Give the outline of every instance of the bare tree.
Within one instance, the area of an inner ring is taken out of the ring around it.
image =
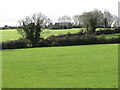
[[[58,20],[60,22],[71,22],[71,17],[66,15],[65,16],[59,17]]]
[[[97,27],[98,26],[102,25],[103,21],[103,13],[100,11],[96,9],[95,10],[88,12],[84,12],[81,16],[82,21],[84,26],[86,27],[87,31],[87,33],[92,34],[94,33]]]
[[[120,18],[115,15],[113,17],[113,22],[111,26],[115,28],[118,27],[120,27]]]
[[[82,24],[82,20],[81,15],[74,15],[73,18],[74,23],[76,26],[80,26]]]
[[[40,13],[36,13],[34,14],[30,17],[26,17],[26,18],[20,21],[19,22],[19,27],[18,32],[21,36],[22,34],[22,37],[27,39],[31,42],[32,46],[37,46],[35,45],[39,42],[42,31],[42,28],[46,26],[44,25],[46,25],[48,20],[47,16],[43,15],[45,14]]]
[[[112,24],[114,19],[113,20],[113,15],[107,10],[105,10],[104,13],[104,27],[107,27],[105,28],[110,27],[111,27]]]

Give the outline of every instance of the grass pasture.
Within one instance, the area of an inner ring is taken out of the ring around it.
[[[109,38],[120,37],[120,33],[115,33],[117,34],[111,34],[103,35],[107,38]]]
[[[2,65],[3,70],[2,74],[3,78],[2,87],[5,88],[117,88],[118,86],[118,51],[118,45],[116,44],[101,44],[99,45],[87,45],[75,46],[57,47],[37,48],[23,49],[3,50],[3,67]]]
[[[16,30],[0,30],[0,34],[2,31],[2,41],[3,41],[16,40],[20,38],[20,36]]]
[[[83,29],[81,28],[82,29],[78,28],[75,28],[71,29],[63,29],[55,30],[45,29],[43,33],[42,32],[42,37],[46,38],[51,35],[55,35],[66,34],[69,32],[72,33],[76,33],[80,31],[81,30]],[[2,41],[15,40],[16,40],[20,37],[21,37],[15,29],[13,30],[0,30],[1,33],[2,31]]]

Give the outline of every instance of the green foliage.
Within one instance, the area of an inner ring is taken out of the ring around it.
[[[40,38],[40,39],[36,45],[35,47],[47,47],[51,46],[49,42],[45,39],[44,38]]]
[[[23,21],[23,25],[21,29],[18,29],[18,32],[23,35],[25,35],[23,37],[27,38],[30,42],[31,40],[31,44],[34,46],[36,46],[36,45],[40,39],[41,27],[40,27],[38,22],[35,26],[35,23],[30,23],[27,25],[26,26],[24,22]],[[22,33],[21,31],[22,29]]]
[[[2,49],[10,49],[23,48],[27,48],[29,43],[31,43],[26,39],[22,39],[21,37],[21,39],[10,41],[0,43],[1,45],[2,43]]]
[[[54,36],[54,35],[51,36],[46,39],[42,38],[39,39],[35,45],[36,46],[31,46],[29,41],[29,46],[27,46],[26,47],[42,47],[57,46],[67,46],[76,45],[80,45],[95,44],[100,44],[115,43],[120,43],[120,37],[114,38],[116,37],[112,38],[108,38],[106,39],[105,35],[97,36],[89,34],[85,34],[81,32],[80,32],[76,34],[71,34],[69,33],[65,35]],[[4,42],[2,43],[3,45],[3,49],[8,49],[15,48],[19,47],[17,48],[25,47],[24,44],[28,45],[28,40],[27,42],[25,42],[24,43],[24,39],[19,41],[15,40],[15,41]]]
[[[80,45],[95,44],[100,44],[115,43],[120,43],[120,37],[118,38],[112,38],[106,39],[104,35],[98,37],[94,35],[91,35],[87,34],[79,36],[80,35],[73,35],[67,34],[69,35],[65,35],[55,36],[53,35],[47,38],[48,42],[52,45],[50,46],[65,46],[76,45]]]
[[[27,39],[31,42],[32,46],[36,46],[39,40],[40,40],[41,32],[42,32],[41,28],[45,26],[47,22],[48,18],[44,15],[40,13],[36,14],[32,14],[34,15],[32,17],[28,17],[21,21],[19,21],[20,25],[18,31],[19,34],[23,36],[23,37]]]

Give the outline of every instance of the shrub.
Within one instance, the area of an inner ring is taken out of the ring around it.
[[[114,29],[116,30],[120,30],[120,27],[115,27]]]
[[[40,38],[40,40],[38,42],[35,47],[49,47],[50,46],[49,42],[45,39],[44,38]]]
[[[120,33],[120,29],[110,30],[106,29],[108,30],[100,30],[95,32],[95,36],[96,35],[109,34]]]
[[[120,38],[116,38],[106,39],[104,35],[99,36],[101,37],[97,37],[94,35],[89,35],[85,34],[85,35],[80,36],[74,35],[76,36],[69,36],[67,35],[63,37],[55,36],[51,36],[47,38],[47,39],[51,46],[65,46],[76,45],[80,45],[95,44],[99,44],[114,43],[119,43],[120,42]]]
[[[116,37],[118,38],[109,38],[107,41],[107,43],[120,43],[120,37]]]
[[[85,43],[95,43],[97,39],[98,38],[94,35],[84,35],[82,36],[81,37],[83,45]]]
[[[107,43],[107,40],[105,36],[103,35],[101,35],[101,36],[97,38],[97,43],[102,43],[100,44],[105,43],[103,44]]]
[[[86,35],[78,36],[80,35],[77,35],[73,36],[67,36],[61,37],[51,36],[46,39],[51,43],[51,46],[62,46],[75,45],[86,44],[90,44],[96,42],[97,39],[96,36],[92,35]]]
[[[109,43],[107,44],[112,43],[120,43],[120,37],[116,38],[110,38],[106,39],[104,35],[102,35],[98,37],[94,36],[96,35],[83,34],[82,36],[81,32],[79,35],[79,33],[77,34],[73,34],[67,33],[69,34],[56,36],[52,35],[46,39],[42,38],[41,37],[37,44],[34,46],[31,45],[31,42],[26,39],[21,38],[21,39],[13,41],[9,41],[0,43],[0,46],[2,46],[2,49],[14,49],[21,48],[36,47],[43,47],[58,46],[67,46],[76,45],[80,45],[95,44],[105,44]]]
[[[2,44],[2,49],[10,49],[23,48],[28,47],[29,43],[30,44],[28,40],[26,39],[24,39],[22,38],[17,40],[4,42],[0,43]]]

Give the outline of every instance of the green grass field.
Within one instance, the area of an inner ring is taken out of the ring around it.
[[[3,41],[16,40],[20,38],[20,36],[16,30],[0,30],[0,33],[2,33],[2,41]]]
[[[51,35],[56,35],[67,34],[68,32],[72,33],[76,33],[82,30],[84,30],[84,28],[74,28],[72,29],[63,29],[55,30],[45,29],[43,35],[42,33],[42,37],[46,38]],[[16,30],[0,30],[0,33],[2,33],[2,41],[16,40],[21,37]],[[104,36],[108,38],[115,37],[116,37],[120,36],[120,33],[116,34],[112,34],[106,35]],[[101,27],[100,29],[102,29]],[[97,30],[99,30],[98,28]]]
[[[120,33],[115,33],[117,34],[113,34],[103,35],[107,38],[111,38],[116,37],[120,37]]]
[[[5,88],[117,88],[118,86],[118,45],[116,44],[102,44],[98,45],[87,45],[75,46],[57,47],[37,48],[23,49],[3,50],[3,67],[2,65],[3,71],[2,76],[3,80],[2,84],[4,89]]]
[[[2,89],[2,51],[0,49],[0,89]]]
[[[51,35],[55,35],[66,34],[69,32],[72,33],[76,33],[82,30],[82,27],[81,29],[79,28],[75,28],[71,29],[63,29],[55,30],[45,29],[43,33],[42,32],[42,37],[46,38]],[[2,41],[15,40],[16,40],[21,37],[16,30],[0,30],[0,34],[2,31]]]

